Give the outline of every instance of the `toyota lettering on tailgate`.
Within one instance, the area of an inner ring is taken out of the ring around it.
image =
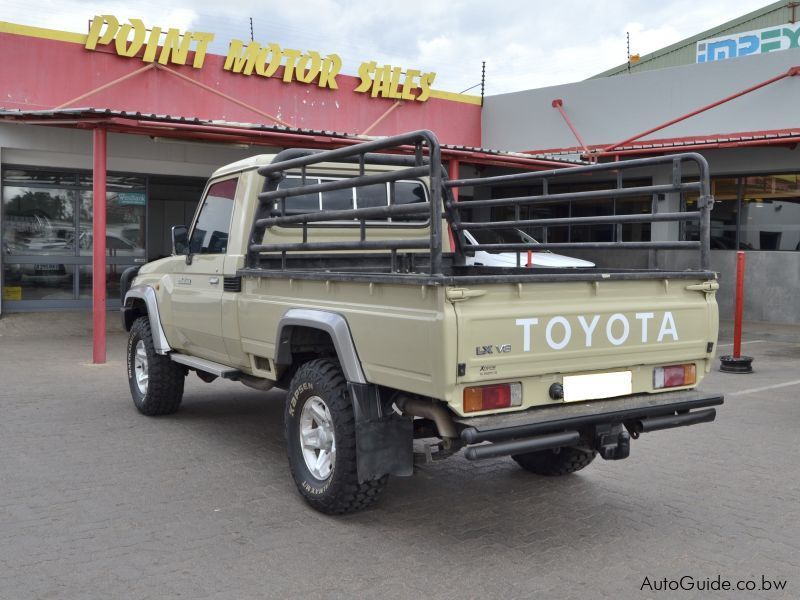
[[[663,313],[647,312],[636,312],[633,324],[627,316],[621,313],[611,314],[601,325],[601,315],[597,314],[590,316],[578,315],[573,321],[563,316],[552,316],[545,325],[545,341],[551,349],[560,350],[568,346],[574,335],[580,336],[587,348],[592,347],[595,337],[604,335],[610,344],[617,346],[625,344],[633,334],[643,343],[651,342],[650,333],[655,334],[655,343],[661,343],[667,340],[678,341],[679,337],[675,320],[670,310]],[[523,352],[532,351],[531,331],[536,327],[544,324],[536,317],[516,319],[516,325],[522,328],[523,338]]]

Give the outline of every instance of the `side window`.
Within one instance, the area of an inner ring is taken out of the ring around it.
[[[343,188],[345,189],[328,191],[322,193],[322,210],[345,210],[354,208],[353,201],[353,188]],[[334,181],[334,179],[323,179],[322,183]]]
[[[194,254],[225,254],[227,246],[235,195],[238,179],[229,179],[212,184],[208,189],[190,238],[190,251]]]
[[[375,184],[356,188],[357,208],[368,208],[385,206],[388,204],[387,195],[387,184]]]
[[[314,193],[286,198],[286,215],[294,215],[320,211],[319,193]],[[302,179],[299,177],[294,177],[290,176],[281,181],[278,186],[278,189],[282,189],[297,188],[301,187]],[[281,214],[280,203],[276,202],[272,210],[272,215],[277,216]],[[317,178],[306,177],[306,185],[315,185],[320,182]]]
[[[394,193],[391,199],[391,204],[396,205],[403,205],[424,202],[426,201],[425,187],[421,183],[415,182],[408,182],[403,181],[394,183]],[[426,219],[420,215],[411,215],[409,216],[393,217],[391,221],[398,222],[419,222]]]
[[[427,201],[426,190],[422,182],[408,181],[401,181],[394,184],[394,191],[390,194],[390,184],[376,184],[360,187],[329,191],[318,194],[307,194],[286,198],[286,215],[296,215],[310,212],[386,206],[391,203],[399,205],[423,202]],[[299,176],[290,175],[280,182],[278,189],[300,188],[302,183]],[[422,214],[404,217],[395,217],[390,220],[396,222],[423,222],[427,220]],[[336,180],[331,178],[306,177],[306,186]],[[271,212],[274,217],[281,214],[279,203],[275,203]],[[374,221],[389,221],[385,217]]]

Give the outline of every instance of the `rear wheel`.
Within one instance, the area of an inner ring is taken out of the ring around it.
[[[148,317],[139,317],[132,325],[129,336],[127,352],[127,369],[130,391],[136,407],[141,413],[150,416],[171,414],[178,410],[182,399],[186,371],[182,366],[172,361],[169,356],[156,353],[154,346]]]
[[[387,481],[388,475],[375,480],[359,483],[357,469],[354,413],[347,385],[338,363],[329,359],[316,359],[302,365],[293,377],[287,398],[284,423],[289,465],[298,491],[313,508],[327,514],[342,514],[362,510],[377,501]]]
[[[594,451],[588,451],[575,448],[566,447],[564,448],[512,455],[513,460],[517,462],[522,468],[533,473],[546,476],[557,476],[564,475],[578,471],[589,465],[598,454]]]

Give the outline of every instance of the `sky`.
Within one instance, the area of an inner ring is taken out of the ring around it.
[[[113,14],[121,20],[140,18],[149,26],[215,33],[211,52],[226,55],[230,38],[249,39],[252,16],[254,39],[264,44],[274,42],[283,47],[337,54],[343,59],[342,73],[355,75],[358,65],[365,60],[437,73],[433,88],[459,93],[481,82],[481,62],[486,61],[486,95],[490,95],[579,81],[626,61],[626,32],[630,32],[631,53],[644,55],[769,4],[766,0],[591,0],[228,0],[180,0],[169,2],[104,0],[3,0],[0,4],[0,21],[86,33],[89,19],[98,14]],[[468,93],[480,93],[477,86]]]

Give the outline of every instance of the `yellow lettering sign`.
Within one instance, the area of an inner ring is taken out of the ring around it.
[[[402,100],[413,100],[424,102],[430,97],[431,86],[436,76],[435,72],[423,73],[415,69],[409,69],[404,72],[402,68],[385,65],[378,67],[375,61],[362,63],[357,71],[361,81],[354,91],[361,93],[370,93],[371,97],[378,97]]]
[[[148,30],[143,20],[133,18],[124,23],[112,15],[97,15],[92,20],[85,44],[86,50],[95,50],[100,46],[106,47],[112,44],[117,55],[124,57],[140,57],[143,62],[150,63],[186,65],[191,51],[194,50],[192,68],[201,69],[210,44],[214,39],[214,33],[182,31],[171,27],[164,32],[161,27],[155,26]],[[262,44],[258,42],[231,39],[223,70],[247,76],[274,77],[280,67],[284,67],[280,79],[287,83],[316,84],[319,88],[338,89],[336,78],[342,67],[342,60],[338,54],[321,55],[318,51],[283,48],[275,43]],[[358,69],[359,83],[354,91],[378,98],[423,102],[429,99],[436,72],[424,73],[416,69],[408,69],[386,64],[379,67],[376,61],[363,62]]]
[[[181,32],[173,27],[167,31],[162,45],[161,39],[162,29],[154,26],[149,33],[142,19],[129,19],[129,23],[121,24],[117,18],[111,15],[100,15],[93,18],[85,45],[87,50],[95,50],[98,44],[105,46],[113,41],[117,55],[128,57],[136,57],[144,49],[141,57],[144,62],[154,62],[158,53],[158,63],[164,65],[169,63],[185,65],[193,43],[195,55],[192,64],[194,68],[202,68],[209,43],[214,39],[214,34],[205,32]]]
[[[248,42],[246,48],[243,41],[234,39],[230,43],[223,69],[248,76],[254,72],[262,77],[273,77],[280,65],[284,67],[281,80],[287,83],[295,81],[308,84],[318,80],[317,85],[323,88],[337,89],[336,76],[341,68],[341,58],[335,54],[330,54],[323,59],[318,52],[310,51],[304,54],[299,50],[281,47],[273,43],[263,46],[255,41]]]
[[[91,23],[90,29],[85,46],[86,49],[95,50],[97,43],[105,45],[112,41],[119,28],[119,23],[115,16],[109,15],[103,15],[101,16],[95,16]],[[103,26],[107,27],[103,32]]]
[[[139,19],[130,19],[130,24],[125,24],[120,27],[116,35],[115,44],[117,52],[120,56],[133,57],[138,53],[144,44],[145,36],[147,32],[143,22]],[[134,34],[129,44],[128,39],[132,30]]]

